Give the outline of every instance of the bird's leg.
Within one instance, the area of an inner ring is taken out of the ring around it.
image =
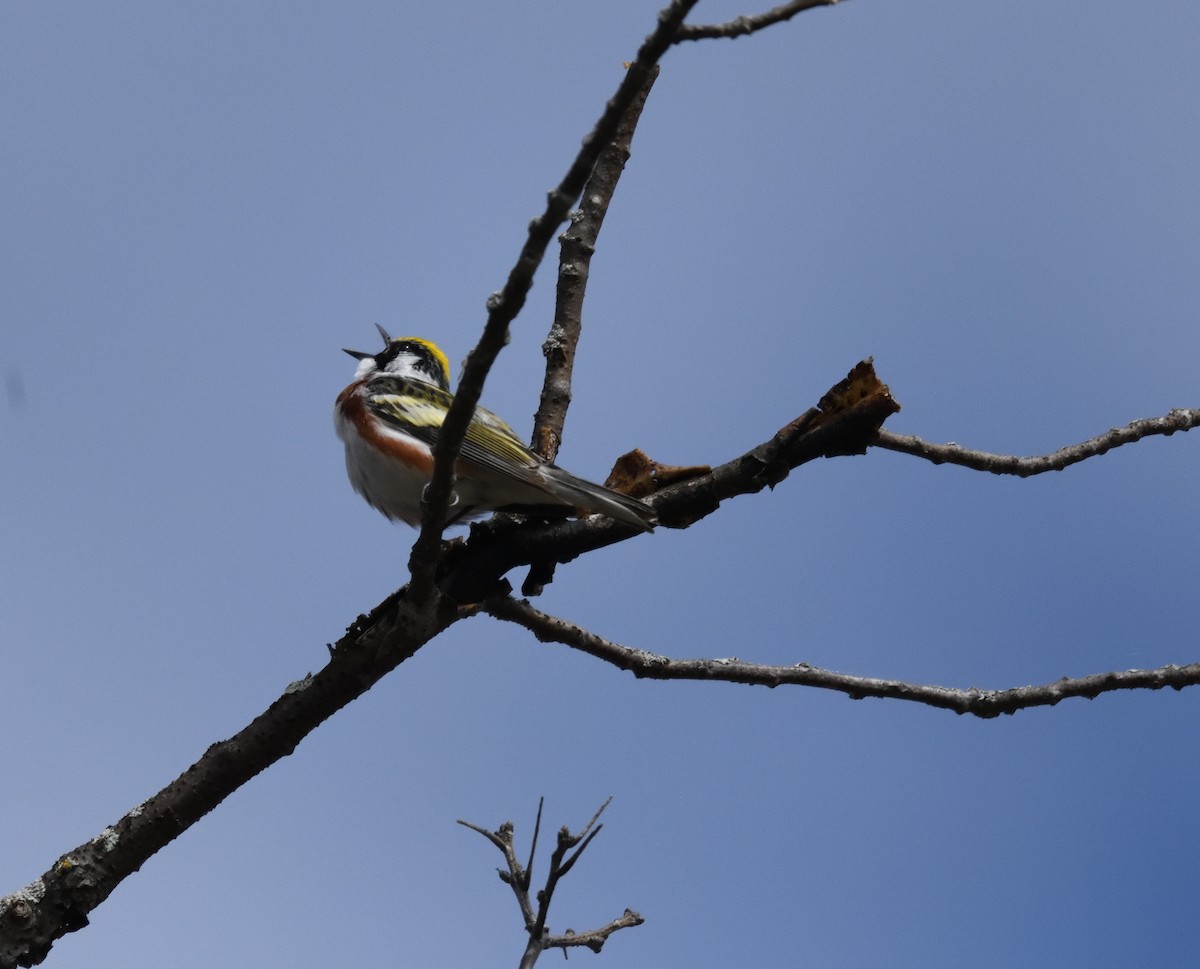
[[[472,512],[473,506],[469,506],[450,516],[444,524],[444,528],[456,523]],[[455,508],[459,503],[459,497],[457,493],[452,491],[450,497],[447,510],[448,513]],[[427,484],[422,488],[421,497],[421,502],[423,506],[428,503],[427,494],[429,485]]]

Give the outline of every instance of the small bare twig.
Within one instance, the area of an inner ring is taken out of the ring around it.
[[[545,459],[555,461],[561,442],[566,413],[572,399],[571,382],[575,355],[582,328],[583,305],[592,257],[601,227],[618,182],[631,153],[632,139],[646,101],[659,73],[657,64],[647,75],[644,84],[622,117],[615,137],[603,150],[583,191],[579,208],[571,217],[571,225],[560,237],[560,255],[555,317],[542,348],[546,361],[546,372],[538,409],[535,416],[532,446]]]
[[[1200,685],[1200,663],[1179,666],[1169,665],[1155,669],[1116,671],[1003,690],[960,689],[857,676],[814,667],[806,663],[785,667],[752,663],[736,659],[676,659],[611,642],[565,620],[541,612],[525,601],[496,595],[485,603],[485,611],[494,616],[526,627],[542,642],[560,642],[642,677],[666,680],[707,680],[769,686],[796,685],[839,691],[854,699],[873,697],[907,700],[986,719],[1032,707],[1051,706],[1068,697],[1093,698],[1100,694],[1119,690],[1176,688]]]
[[[538,905],[536,915],[528,892],[533,855],[532,847],[529,867],[523,868],[517,860],[513,844],[514,824],[506,821],[495,833],[461,819],[457,822],[483,835],[504,854],[507,870],[500,870],[500,879],[511,887],[520,907],[529,940],[520,962],[520,969],[531,969],[542,952],[549,948],[585,947],[599,953],[609,936],[620,929],[643,924],[644,918],[627,908],[622,916],[599,928],[579,933],[569,929],[561,935],[551,935],[545,922],[558,881],[565,877],[603,826],[597,823],[601,814],[612,800],[611,795],[598,809],[580,833],[574,835],[566,827],[560,828],[544,886],[537,893]],[[539,799],[538,818],[535,828],[534,845],[542,814],[543,799]]]
[[[540,796],[533,835],[531,842],[529,856],[524,875],[521,881],[521,888],[527,892],[531,883],[533,865],[536,854],[537,844],[540,833],[540,828],[544,803],[544,798]]]
[[[871,445],[923,458],[935,464],[949,463],[999,475],[1003,474],[1027,477],[1051,471],[1058,471],[1092,457],[1101,455],[1112,449],[1156,435],[1169,435],[1190,430],[1200,425],[1200,409],[1173,409],[1165,416],[1134,421],[1123,427],[1115,428],[1083,442],[1062,448],[1050,454],[1026,457],[996,454],[966,449],[956,444],[934,444],[914,436],[900,435],[881,429]]]
[[[676,35],[676,42],[695,41],[704,39],[733,38],[744,36],[788,20],[800,13],[813,8],[834,5],[840,0],[791,0],[791,2],[783,4],[763,13],[754,15],[743,15],[725,23],[704,25],[683,25]]]

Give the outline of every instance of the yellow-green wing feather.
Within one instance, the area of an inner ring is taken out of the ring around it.
[[[367,389],[367,402],[370,409],[388,425],[412,435],[433,448],[453,397],[450,393],[430,384],[385,374],[372,380]],[[460,459],[539,487],[546,487],[536,471],[542,461],[524,445],[509,426],[494,413],[477,407],[460,451]]]

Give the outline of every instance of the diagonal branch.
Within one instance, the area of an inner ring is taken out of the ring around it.
[[[1101,455],[1117,447],[1136,442],[1154,435],[1169,435],[1190,430],[1200,425],[1200,409],[1173,409],[1166,416],[1133,421],[1124,427],[1116,428],[1078,444],[1065,447],[1050,454],[1027,457],[997,454],[967,449],[955,444],[934,444],[914,436],[900,435],[881,429],[872,446],[920,457],[937,464],[954,464],[980,471],[1027,477],[1051,471],[1059,471],[1092,457]]]
[[[788,20],[800,13],[813,8],[836,5],[841,0],[793,0],[760,14],[740,16],[726,23],[702,25],[685,25],[681,27],[676,38],[676,42],[694,41],[704,39],[735,38],[750,34]]]
[[[555,461],[561,441],[567,410],[572,400],[571,383],[575,355],[582,328],[582,314],[592,255],[607,211],[624,168],[630,157],[633,135],[659,71],[657,64],[647,75],[644,84],[622,117],[615,138],[605,146],[583,191],[579,210],[571,215],[571,225],[560,237],[560,255],[555,318],[542,348],[546,361],[546,372],[538,409],[534,418],[533,447],[545,460]]]
[[[579,211],[572,217],[572,226],[562,236],[555,319],[542,349],[547,361],[546,375],[534,426],[533,449],[552,462],[558,452],[567,408],[571,400],[571,379],[574,357],[582,325],[582,306],[591,258],[603,220],[624,167],[629,158],[632,139],[643,108],[659,72],[656,64],[620,119],[615,138],[604,147],[586,185]],[[810,8],[833,5],[840,0],[794,0],[764,13],[741,17],[724,24],[694,26],[680,23],[670,43],[711,38],[742,36],[781,23]]]
[[[148,859],[216,807],[233,792],[274,763],[293,752],[302,739],[340,709],[358,697],[459,617],[445,613],[434,626],[411,608],[401,593],[394,593],[369,615],[361,617],[331,651],[330,661],[322,670],[288,686],[270,707],[234,736],[214,744],[176,780],[137,806],[95,838],[64,854],[48,871],[24,889],[0,899],[0,967],[34,966],[43,960],[56,940],[87,925],[90,914],[124,879],[141,868]]]
[[[486,602],[485,609],[490,615],[528,628],[542,642],[560,642],[632,673],[637,677],[667,680],[706,680],[768,686],[799,685],[841,692],[853,699],[872,697],[906,700],[987,719],[1037,706],[1052,706],[1069,697],[1093,698],[1101,694],[1120,690],[1172,688],[1176,690],[1200,684],[1200,663],[1179,666],[1169,665],[1155,669],[1116,671],[1003,690],[960,689],[857,676],[814,667],[804,663],[786,667],[752,663],[736,659],[676,659],[611,642],[568,621],[541,612],[526,601],[497,595]]]
[[[617,89],[558,186],[549,193],[545,212],[531,221],[525,242],[502,290],[488,298],[488,318],[478,344],[468,355],[452,404],[443,423],[434,452],[434,471],[426,492],[420,533],[410,555],[410,594],[415,603],[424,604],[434,592],[434,577],[441,549],[441,535],[453,492],[453,466],[472,416],[479,401],[486,376],[508,338],[508,327],[523,306],[552,235],[566,218],[594,168],[600,152],[613,140],[622,117],[643,89],[649,73],[668,50],[682,22],[698,0],[673,0],[660,14],[654,31],[646,38]]]

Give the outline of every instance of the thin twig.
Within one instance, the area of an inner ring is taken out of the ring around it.
[[[630,157],[633,136],[647,99],[659,73],[657,64],[647,75],[644,84],[622,117],[615,138],[605,146],[583,191],[579,208],[571,217],[571,225],[560,237],[560,254],[555,317],[542,348],[546,361],[545,379],[534,421],[532,446],[545,460],[554,461],[561,443],[566,414],[572,398],[571,384],[574,360],[582,328],[583,305],[592,257],[605,216],[624,168]]]
[[[599,832],[603,829],[603,825],[599,825],[585,836],[575,851],[563,861],[559,870],[559,878],[564,877],[571,869],[575,864],[583,852]]]
[[[800,13],[813,8],[836,5],[841,0],[793,0],[763,13],[754,15],[743,15],[725,23],[704,25],[683,25],[677,34],[676,42],[695,41],[704,39],[733,38],[744,36],[788,20]]]
[[[800,685],[842,692],[853,699],[872,697],[906,700],[987,719],[1033,707],[1054,705],[1069,697],[1093,698],[1100,694],[1119,690],[1172,688],[1177,690],[1200,684],[1200,663],[1179,666],[1169,665],[1155,669],[1116,671],[1003,690],[960,689],[857,676],[814,667],[806,663],[786,667],[746,662],[739,659],[677,659],[617,644],[567,621],[539,611],[526,601],[497,596],[485,602],[485,612],[529,629],[540,641],[563,643],[638,676],[665,680],[706,680],[769,686]]]
[[[1059,471],[1092,457],[1101,455],[1112,449],[1156,435],[1169,435],[1190,430],[1200,425],[1200,409],[1173,409],[1165,416],[1134,421],[1077,444],[1065,447],[1049,454],[1034,456],[1003,455],[967,449],[953,443],[935,444],[914,436],[900,435],[881,429],[872,446],[920,457],[937,464],[948,463],[995,474],[1027,477],[1051,471]]]
[[[523,890],[527,892],[530,886],[535,855],[540,832],[544,802],[544,797],[539,797],[538,807],[528,860],[521,882]]]
[[[587,824],[577,836],[571,836],[564,827],[563,833],[571,840],[571,844],[579,843],[578,847],[569,858],[563,862],[558,874],[560,878],[566,875],[576,862],[588,845],[604,826],[596,823],[600,816],[612,801],[612,794],[601,805]]]

